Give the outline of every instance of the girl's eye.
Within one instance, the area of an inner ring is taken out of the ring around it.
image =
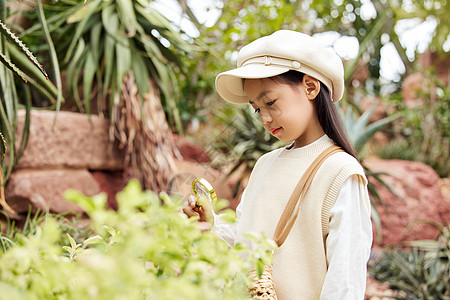
[[[270,106],[274,104],[276,100],[273,100],[268,102],[265,104],[268,106]]]
[[[260,108],[258,108],[254,110],[255,113],[259,113],[260,112]]]

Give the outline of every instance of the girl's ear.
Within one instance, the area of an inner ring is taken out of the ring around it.
[[[314,100],[319,93],[320,91],[320,82],[316,79],[315,78],[305,74],[303,77],[303,85],[304,85],[307,97],[310,100]]]

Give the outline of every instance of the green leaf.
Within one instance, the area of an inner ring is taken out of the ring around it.
[[[104,239],[100,236],[98,234],[87,239],[83,242],[83,245],[102,244],[104,244]]]
[[[108,6],[103,8],[101,14],[101,18],[103,26],[106,31],[111,37],[115,37],[118,33],[119,19],[117,15],[113,6]]]
[[[264,269],[265,265],[263,260],[262,259],[258,259],[256,262],[256,270],[258,277],[261,277],[264,271]]]
[[[45,77],[48,78],[48,76],[41,64],[40,64],[36,58],[28,49],[22,41],[15,36],[15,34],[10,31],[0,20],[0,32],[3,32],[6,36],[10,38],[10,40],[14,42],[27,56]]]
[[[51,81],[46,78],[42,73],[28,57],[18,49],[12,45],[7,45],[11,60],[19,68],[28,76],[32,78],[37,83],[41,86],[49,93],[56,99],[58,95],[58,91]]]
[[[71,59],[73,51],[77,44],[81,36],[87,29],[89,23],[93,17],[93,15],[101,3],[101,0],[93,0],[89,1],[90,5],[87,5],[84,9],[80,10],[81,11],[79,16],[80,18],[80,23],[77,27],[68,50],[67,51],[64,61],[67,63]],[[69,24],[71,20],[72,20],[69,16]],[[74,17],[74,21],[79,19]],[[74,15],[78,14],[76,11]]]
[[[74,239],[68,234],[65,235],[68,237],[72,250],[73,249],[77,248],[77,245]]]
[[[145,62],[141,56],[137,53],[133,55],[133,58],[131,62],[136,84],[138,88],[138,90],[141,95],[145,94],[149,92],[149,85],[150,79],[146,66]]]
[[[111,81],[112,75],[114,68],[114,61],[115,53],[114,40],[108,33],[105,38],[105,45],[104,58],[105,68],[103,82],[103,94],[106,95],[107,91]]]
[[[71,95],[72,93],[74,98],[79,109],[83,112],[84,108],[78,95],[78,84],[79,80],[78,79],[81,69],[82,65],[82,60],[84,62],[87,51],[85,48],[85,43],[82,38],[78,40],[78,44],[73,57],[67,68],[67,74],[68,90]]]
[[[122,84],[124,76],[126,75],[131,68],[131,53],[130,49],[129,40],[124,37],[119,36],[118,38],[120,38],[120,42],[115,44],[116,56],[117,54],[116,63],[117,72],[116,77],[116,83],[119,88]]]
[[[21,78],[24,82],[27,82],[27,80],[24,73],[11,62],[4,54],[0,52],[0,62],[2,62],[4,66],[5,66],[9,69],[16,75]]]
[[[94,77],[96,72],[98,68],[98,64],[95,60],[93,51],[91,49],[87,49],[87,57],[86,61],[84,65],[83,76],[83,93],[84,101],[86,112],[89,116],[91,111],[91,107],[90,102],[91,104],[90,94],[92,89]]]
[[[47,43],[49,49],[51,60],[53,67],[53,72],[55,77],[57,89],[56,106],[56,113],[54,119],[53,125],[55,125],[57,113],[60,109],[61,104],[64,100],[62,94],[62,84],[59,65],[57,56],[53,42],[48,29],[47,23],[44,12],[42,6],[41,0],[37,0],[38,14],[41,25],[44,32],[45,39]],[[44,75],[48,78],[44,70]]]
[[[137,22],[135,13],[133,5],[133,1],[129,0],[119,0],[121,1],[116,1],[118,8],[117,10],[119,19],[121,19],[122,23],[125,27],[127,30],[127,37],[130,38],[134,36],[135,36],[136,32]]]
[[[74,13],[69,16],[66,21],[69,24],[76,23],[80,22],[89,18],[92,14],[98,7],[101,2],[102,1],[90,0],[84,7],[78,6],[78,10],[77,8]]]

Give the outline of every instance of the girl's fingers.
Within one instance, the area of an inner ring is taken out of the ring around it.
[[[206,221],[206,213],[203,206],[197,207],[196,204],[197,200],[195,196],[189,195],[186,202],[184,209],[183,207],[183,211],[187,216],[191,217],[198,216],[200,221]]]
[[[192,207],[188,206],[186,206],[182,208],[183,212],[189,217],[192,217],[199,216],[199,214],[197,212],[193,211]]]
[[[196,197],[195,197],[191,195],[189,195],[187,201],[189,206],[193,208],[194,208],[197,200]]]

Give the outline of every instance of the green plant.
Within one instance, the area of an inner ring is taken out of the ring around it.
[[[413,161],[417,159],[417,149],[412,145],[404,138],[396,138],[388,143],[379,147],[375,148],[375,152],[377,156],[383,159],[395,159],[408,160]]]
[[[425,300],[430,299],[450,299],[450,227],[434,224],[440,230],[440,234],[436,240],[424,240],[407,242],[397,246],[404,247],[408,247],[408,251],[397,247],[384,250],[381,254],[369,267],[369,272],[376,280],[389,283],[390,287],[401,292],[395,299],[421,299]]]
[[[79,111],[88,114],[97,113],[101,116],[106,116],[111,122],[109,135],[111,142],[118,140],[121,148],[125,149],[125,163],[133,178],[138,178],[145,188],[157,191],[164,190],[168,179],[174,171],[174,163],[171,154],[174,149],[171,130],[165,117],[167,113],[169,123],[181,133],[183,129],[178,108],[180,98],[177,74],[183,77],[185,70],[183,57],[195,49],[184,39],[181,31],[175,29],[173,24],[158,12],[152,5],[150,0],[134,0],[114,1],[92,0],[85,3],[81,1],[60,1],[54,4],[45,6],[45,12],[48,16],[48,26],[55,43],[60,63],[65,74],[65,85],[68,96],[76,105]],[[37,24],[21,33],[23,37],[32,39],[40,36],[43,27]]]
[[[15,214],[14,210],[8,205],[5,198],[4,185],[3,177],[3,173],[1,165],[6,154],[7,148],[6,142],[2,133],[0,131],[0,183],[0,205],[6,210],[8,214],[14,216]]]
[[[344,114],[341,108],[338,108],[338,111],[350,141],[353,145],[358,153],[362,152],[364,147],[374,134],[393,122],[401,116],[399,113],[389,116],[369,124],[369,119],[376,107],[376,103],[370,107],[370,108],[360,115],[354,111],[352,106],[348,105]],[[378,203],[382,205],[387,209],[384,201],[380,196],[376,187],[373,182],[369,180],[368,185],[368,189],[370,196],[372,213],[371,214],[373,223],[377,230],[377,235],[376,239],[380,241],[382,232],[381,221],[378,212],[376,208]],[[367,177],[373,179],[390,190],[395,195],[396,195],[395,191],[382,179],[381,175],[387,174],[384,172],[375,172],[371,170],[362,163]]]
[[[369,124],[369,118],[373,113],[376,107],[376,103],[367,110],[360,115],[357,115],[351,105],[346,107],[345,113],[340,109],[338,109],[341,118],[350,141],[354,146],[356,151],[359,152],[363,150],[363,148],[376,132],[380,131],[384,127],[399,118],[402,114],[397,113],[379,120],[375,122]]]
[[[26,216],[26,217],[18,219],[10,218],[10,213],[5,210],[4,211],[0,210],[0,215],[6,220],[4,229],[0,223],[0,250],[6,251],[17,243],[20,238],[24,236],[35,235],[42,224],[50,216],[56,221],[59,228],[63,233],[68,234],[77,239],[85,239],[90,235],[92,235],[92,231],[86,226],[79,222],[81,219],[79,215],[74,215],[70,212],[58,214],[51,214],[47,211],[43,212],[39,210],[35,211],[30,207]],[[60,239],[59,244],[63,245],[67,244],[65,239]]]
[[[383,148],[377,149],[377,154],[386,158],[391,158],[408,159],[416,161],[420,161],[430,166],[442,177],[448,177],[450,173],[450,124],[449,120],[450,110],[450,83],[445,86],[442,81],[438,78],[432,69],[424,71],[425,76],[423,81],[421,82],[422,88],[416,92],[417,104],[414,108],[407,107],[404,102],[397,99],[390,101],[403,116],[395,125],[393,132],[394,138],[394,143]]]
[[[240,169],[241,178],[238,180],[233,192],[236,195],[244,177],[250,173],[259,158],[264,154],[285,145],[285,143],[281,142],[269,133],[263,126],[257,114],[252,113],[249,109],[236,109],[231,112],[231,116],[223,114],[217,118],[225,123],[226,129],[218,135],[218,139],[214,144],[215,149],[218,151],[213,158],[215,161],[220,163],[220,158],[226,156],[228,160],[232,160],[232,166],[228,174],[228,176]]]
[[[181,33],[174,29],[174,25],[159,13],[151,4],[149,0],[130,1],[107,1],[93,0],[88,2],[80,1],[63,1],[43,7],[48,15],[49,30],[57,46],[57,52],[63,67],[67,72],[67,92],[76,103],[80,111],[90,114],[94,106],[102,114],[108,115],[113,122],[118,113],[119,106],[116,101],[120,101],[122,90],[127,88],[123,85],[124,76],[133,72],[138,91],[141,96],[154,90],[160,91],[170,121],[178,130],[182,131],[177,105],[179,97],[178,82],[174,70],[184,70],[183,61],[179,58],[193,50],[192,46],[182,37]],[[43,28],[37,24],[22,33],[22,36],[38,36]],[[79,94],[79,87],[82,87],[82,95]],[[95,97],[96,103],[91,102]],[[155,87],[150,82],[156,83]]]
[[[53,62],[53,72],[55,75],[57,83],[57,87],[49,80],[46,72],[42,66],[35,57],[24,44],[4,23],[6,19],[6,11],[5,0],[0,0],[0,130],[6,137],[6,143],[9,147],[8,158],[6,161],[1,160],[0,173],[1,187],[3,192],[3,187],[22,154],[25,149],[28,140],[31,104],[30,89],[29,85],[25,85],[27,82],[38,92],[49,101],[58,109],[63,100],[59,78],[59,69],[51,39],[47,31],[44,35],[46,39],[51,57]],[[18,109],[25,106],[25,120],[22,136],[18,137],[16,135],[18,119]],[[37,12],[42,28],[46,29],[46,22],[41,8]],[[13,212],[9,207],[4,200],[4,195],[2,195],[3,206],[12,216]],[[22,80],[16,82],[14,77],[15,75]],[[38,8],[40,8],[40,0],[37,0]],[[22,101],[19,100],[23,97]]]
[[[106,195],[102,194],[92,197],[88,197],[76,191],[68,191],[65,197],[83,207],[90,218],[89,227],[96,232],[88,238],[76,238],[62,233],[57,221],[49,214],[33,234],[19,236],[11,247],[0,255],[0,285],[2,289],[2,297],[34,299],[170,299],[250,299],[245,290],[248,282],[247,271],[258,261],[268,261],[274,244],[261,240],[257,253],[250,252],[242,245],[237,245],[231,248],[210,232],[202,232],[196,220],[187,218],[181,211],[176,201],[163,194],[159,197],[154,193],[142,190],[137,181],[131,181],[123,191],[117,195],[118,211],[106,210]]]

